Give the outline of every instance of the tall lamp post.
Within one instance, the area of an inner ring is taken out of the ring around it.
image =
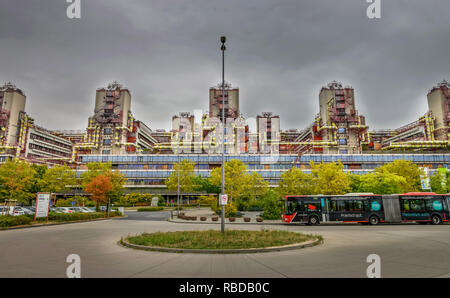
[[[177,216],[179,216],[180,210],[180,152],[178,152],[178,156],[177,173],[177,207]]]
[[[225,139],[225,114],[224,110],[225,100],[225,78],[224,80],[225,68],[224,62],[225,60],[225,55],[226,45],[225,47],[226,37],[221,35],[220,39],[221,43],[222,59],[222,114],[222,169],[222,183],[221,194],[224,195],[225,193],[225,145],[224,147]],[[225,205],[221,203],[221,229],[222,235],[225,231]]]

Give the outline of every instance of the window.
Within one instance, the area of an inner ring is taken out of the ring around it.
[[[111,135],[112,133],[112,129],[110,128],[105,128],[104,131],[104,135]]]
[[[104,155],[109,155],[110,154],[110,150],[103,150],[102,153]]]
[[[347,201],[348,206],[348,210],[351,211],[363,211],[363,202],[360,200],[349,200],[351,201]]]
[[[330,203],[329,210],[332,211],[338,212],[347,211],[346,205],[346,201],[342,200],[331,200]]]
[[[297,211],[298,207],[298,203],[296,199],[295,198],[293,199],[288,199],[286,209],[286,213],[287,215],[291,215]]]
[[[411,211],[424,211],[425,209],[425,200],[421,199],[412,199],[414,200],[409,200],[409,203]]]
[[[347,144],[347,140],[345,139],[339,139],[339,145],[346,145]]]
[[[338,133],[341,134],[345,134],[346,132],[346,128],[338,128]]]
[[[103,145],[111,145],[112,141],[111,143],[111,139],[104,139],[103,141]]]

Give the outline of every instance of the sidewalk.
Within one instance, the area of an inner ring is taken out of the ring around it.
[[[191,220],[181,219],[177,218],[177,211],[173,211],[173,218],[168,219],[169,222],[180,223],[186,223],[217,224],[221,224],[221,217],[213,212],[208,208],[199,208],[199,209],[180,211],[180,213],[184,213],[185,216],[193,216],[197,217],[197,220]],[[239,224],[268,225],[278,225],[285,224],[280,220],[263,220],[263,222],[257,222],[256,219],[261,212],[242,212],[242,217],[235,217],[235,222],[230,222],[228,218],[224,219],[227,224]],[[218,221],[212,221],[212,217],[219,217]],[[244,219],[246,217],[250,218],[250,222],[245,222]],[[205,221],[200,220],[201,217],[206,217]]]

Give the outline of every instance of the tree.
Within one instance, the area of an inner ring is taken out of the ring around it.
[[[360,181],[360,192],[370,192],[376,194],[392,194],[401,193],[403,185],[406,183],[406,179],[403,177],[392,173],[384,172],[376,172],[374,173],[369,173],[361,176]]]
[[[88,171],[82,173],[80,179],[81,177],[81,185],[84,190],[89,183],[90,183],[98,176],[103,175],[107,176],[110,180],[111,185],[111,189],[107,195],[111,200],[111,202],[115,202],[119,201],[123,194],[123,187],[126,180],[123,174],[118,171],[113,171],[111,163],[94,162],[87,164]]]
[[[254,200],[263,195],[268,191],[269,184],[261,176],[261,175],[256,172],[254,172],[250,174],[247,174],[247,183],[246,183],[244,192],[249,198]]]
[[[315,164],[311,161],[311,174],[314,180],[315,188],[314,192],[317,194],[330,195],[341,195],[347,193],[351,191],[350,180],[347,175],[343,171],[343,166],[340,162],[336,163],[325,163]]]
[[[45,191],[43,189],[42,179],[48,168],[47,165],[42,165],[32,164],[31,167],[35,170],[35,174],[33,178],[30,183],[30,192],[34,194]]]
[[[385,173],[391,173],[405,178],[405,182],[402,186],[402,192],[408,192],[421,191],[421,177],[422,171],[418,168],[416,164],[414,164],[410,161],[402,160],[395,160],[392,162],[384,165],[375,169],[375,172],[380,173],[384,172]]]
[[[1,165],[0,166],[0,185],[2,189],[3,198],[11,200],[17,200],[28,205],[33,198],[35,194],[31,193],[31,183],[30,183],[33,179],[36,172],[28,163],[20,161],[12,160],[14,161],[8,161]]]
[[[278,191],[281,196],[290,195],[309,195],[314,194],[315,187],[314,182],[312,175],[302,172],[298,167],[293,167],[288,171],[283,173],[280,178],[278,187]]]
[[[180,186],[180,193],[185,193],[194,191],[195,185],[196,180],[194,174],[194,164],[195,164],[192,160],[184,159],[182,162],[174,164],[174,168],[172,173],[166,181],[167,188],[171,191],[178,191],[178,181]]]
[[[65,192],[68,186],[74,186],[77,184],[76,179],[76,172],[66,165],[62,166],[57,165],[57,166],[48,169],[43,175],[41,180],[42,186],[42,191],[47,191],[53,193],[58,193]]]
[[[231,203],[233,199],[239,198],[243,194],[247,180],[246,172],[247,168],[243,162],[239,160],[232,159],[231,161],[225,163],[225,192],[228,196]],[[222,167],[216,168],[211,171],[211,183],[215,185],[221,185],[222,181]]]
[[[108,201],[108,193],[112,191],[112,186],[110,177],[104,174],[102,174],[93,178],[85,187],[85,192],[89,193],[92,195],[92,199],[96,204],[96,210],[98,213],[100,203],[107,203]]]
[[[436,193],[439,194],[444,194],[448,193],[448,184],[447,173],[443,173],[438,171],[437,172],[430,176],[430,182],[431,190]]]
[[[279,194],[275,191],[273,190],[269,190],[263,197],[263,216],[262,216],[264,219],[273,220],[281,219],[283,204],[282,206],[282,201]]]
[[[209,194],[220,194],[221,190],[221,184],[213,184],[210,178],[204,178],[199,175],[194,177],[193,176],[194,191],[202,192],[203,191]]]

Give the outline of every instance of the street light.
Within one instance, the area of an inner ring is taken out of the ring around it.
[[[178,156],[177,173],[178,178],[177,187],[177,215],[179,218],[180,208],[180,152],[178,152]]]
[[[225,140],[225,115],[224,110],[225,100],[225,78],[224,80],[225,68],[224,62],[225,60],[225,53],[226,47],[225,45],[226,39],[225,35],[220,37],[222,56],[222,111],[222,184],[221,195],[225,195],[225,148],[224,144]],[[225,205],[220,202],[222,206],[221,211],[221,229],[222,235],[225,231]]]

